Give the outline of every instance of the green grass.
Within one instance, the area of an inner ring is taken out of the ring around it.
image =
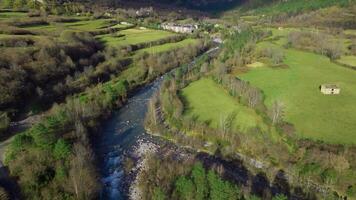
[[[1,12],[0,10],[0,20],[5,19],[9,19],[20,18],[27,17],[27,13],[25,12],[9,12],[11,11]]]
[[[214,128],[218,128],[221,118],[226,116],[233,112],[237,113],[236,117],[233,123],[233,130],[239,130],[245,132],[252,128],[256,127],[260,127],[264,131],[268,130],[262,119],[254,110],[240,104],[239,104],[237,100],[232,97],[219,85],[210,79],[205,78],[199,80],[192,83],[187,87],[183,89],[181,94],[184,98],[187,107],[185,109],[184,115],[189,116],[197,116],[200,122],[204,122],[211,121],[210,126]]]
[[[337,61],[343,64],[346,64],[347,65],[356,67],[356,56],[343,56]]]
[[[321,140],[330,143],[356,144],[356,105],[355,101],[356,97],[356,71],[342,67],[333,63],[327,58],[323,56],[301,51],[291,49],[285,50],[285,63],[290,67],[286,69],[275,69],[267,67],[257,68],[252,69],[247,73],[239,77],[262,89],[266,97],[265,102],[269,106],[276,100],[281,100],[286,105],[285,116],[285,120],[295,125],[298,136],[317,140]],[[319,90],[319,86],[325,83],[331,83],[338,84],[341,88],[341,95],[329,96],[321,94]],[[260,47],[275,46],[269,42],[264,42],[259,44]]]
[[[354,29],[347,29],[349,30],[345,30],[344,33],[344,34],[349,35],[351,35],[356,36],[356,30]]]
[[[140,29],[128,29],[126,30],[120,31],[119,34],[123,34],[125,36],[121,37],[117,37],[113,34],[109,34],[98,36],[99,39],[111,46],[123,46],[133,44],[137,44],[146,42],[150,42],[165,38],[171,36],[176,35],[174,34],[166,31],[149,29],[144,30]]]
[[[102,28],[110,26],[112,21],[111,19],[99,19],[95,20],[82,20],[74,22],[60,23],[55,23],[47,25],[37,25],[26,27],[25,28],[25,29],[33,31],[44,31],[48,32],[59,31],[67,30],[88,31],[93,31],[102,29]]]
[[[191,38],[174,43],[167,43],[162,45],[156,46],[151,47],[139,50],[137,53],[138,54],[145,52],[152,54],[159,53],[171,50],[184,47],[189,45],[193,45],[197,43],[199,41],[196,39],[189,39]]]

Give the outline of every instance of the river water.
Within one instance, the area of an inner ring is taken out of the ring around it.
[[[135,95],[131,97],[123,107],[113,113],[112,117],[107,120],[103,125],[103,129],[101,135],[94,144],[97,157],[99,161],[99,167],[101,171],[101,180],[103,185],[103,189],[101,193],[101,199],[106,200],[121,200],[126,199],[123,189],[123,178],[124,174],[123,165],[123,160],[125,151],[131,149],[138,139],[145,136],[144,122],[145,114],[147,110],[147,104],[152,95],[158,90],[163,80],[163,76],[154,81],[154,82],[140,89]],[[205,54],[209,54],[219,49],[217,47],[206,52]],[[194,66],[196,60],[195,60],[187,66],[190,68]]]

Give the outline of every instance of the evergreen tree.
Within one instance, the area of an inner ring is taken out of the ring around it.
[[[175,194],[176,194],[178,199],[185,200],[190,200],[194,198],[194,186],[191,180],[183,176],[180,176],[176,182],[175,187]]]
[[[153,196],[152,199],[155,200],[164,200],[166,199],[166,195],[162,190],[160,187],[155,187],[153,192]]]
[[[192,170],[192,174],[193,184],[194,182],[196,191],[195,196],[195,200],[201,200],[206,199],[208,187],[207,184],[206,176],[206,172],[201,163],[196,163],[198,164],[195,164]]]

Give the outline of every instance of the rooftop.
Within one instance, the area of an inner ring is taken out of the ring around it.
[[[333,84],[323,84],[320,86],[328,89],[338,89],[339,87],[337,85]]]

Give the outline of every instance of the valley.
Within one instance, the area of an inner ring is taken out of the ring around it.
[[[229,1],[129,2],[36,2],[12,0],[2,0],[0,4],[0,152],[1,156],[0,199],[152,199],[273,200],[356,199],[356,145],[355,124],[356,74],[356,4],[355,0]]]

